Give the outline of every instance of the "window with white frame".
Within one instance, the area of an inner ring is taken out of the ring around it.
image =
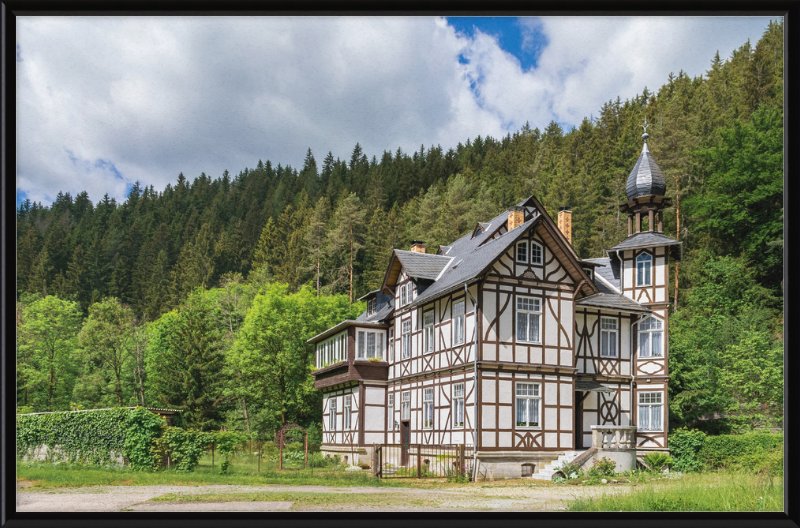
[[[351,394],[344,395],[343,429],[344,430],[349,430],[351,427]]]
[[[407,359],[411,357],[411,323],[410,319],[402,322],[402,359]]]
[[[464,383],[457,383],[453,385],[452,407],[453,406],[452,412],[453,428],[460,428],[464,427]]]
[[[401,420],[410,420],[410,408],[411,400],[410,391],[403,391],[401,395]]]
[[[659,357],[663,355],[662,349],[663,343],[663,324],[661,320],[652,316],[650,316],[639,323],[639,357]]]
[[[405,305],[405,293],[406,285],[401,285],[399,291],[399,306],[401,307]]]
[[[663,428],[662,421],[663,411],[662,392],[640,392],[638,396],[638,429],[646,431],[661,431]]]
[[[393,327],[389,329],[388,346],[387,345],[388,351],[388,362],[394,362],[394,350],[395,346],[394,339],[394,329]]]
[[[336,431],[336,424],[337,420],[336,416],[337,412],[337,400],[335,396],[329,399],[330,404],[329,415],[329,431]]]
[[[636,258],[636,286],[648,286],[652,285],[651,278],[652,258],[649,254],[643,253]]]
[[[453,307],[453,344],[456,345],[463,344],[465,339],[465,300],[460,301],[455,303]]]
[[[424,314],[424,352],[429,353],[434,351],[434,313],[435,312],[431,311]]]
[[[526,383],[518,382],[516,385],[516,425],[519,429],[528,427],[535,428],[540,427],[540,409],[541,405],[540,386],[538,383]]]
[[[369,299],[367,302],[367,315],[371,315],[375,313],[376,313],[377,301],[377,299]]]
[[[345,333],[341,333],[329,338],[325,341],[317,344],[317,352],[316,365],[318,369],[332,364],[346,360],[345,353],[345,348],[344,344],[346,337]]]
[[[357,334],[357,359],[367,359],[379,357],[382,352],[382,332],[358,331]]]
[[[617,326],[618,322],[616,318],[601,317],[600,347],[600,353],[601,357],[617,358],[618,329]]]
[[[537,298],[517,296],[516,333],[517,341],[525,342],[540,343],[540,337],[541,300]]]
[[[433,428],[433,415],[434,411],[433,392],[433,388],[423,388],[423,429],[429,429]]]
[[[516,249],[516,261],[522,263],[528,263],[528,245],[527,241],[517,242]]]
[[[531,247],[530,264],[541,265],[543,264],[543,249],[541,245],[536,242],[531,242]]]
[[[388,394],[387,416],[387,427],[389,431],[393,430],[394,426],[393,427],[394,421],[394,394]]]

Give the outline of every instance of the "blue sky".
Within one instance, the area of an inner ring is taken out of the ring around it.
[[[768,17],[552,17],[530,18],[478,17],[253,17],[17,17],[17,197],[50,203],[60,190],[75,195],[85,189],[95,203],[106,193],[122,201],[135,180],[161,190],[181,173],[191,180],[203,172],[213,177],[255,166],[259,159],[299,167],[309,147],[319,162],[329,153],[346,160],[358,141],[370,157],[389,150],[417,151],[420,145],[448,148],[478,135],[500,137],[526,124],[543,129],[553,119],[566,130],[597,111],[608,99],[635,97],[645,86],[655,90],[681,69],[693,76],[705,74],[717,49],[724,58],[748,39],[755,43],[767,27]]]

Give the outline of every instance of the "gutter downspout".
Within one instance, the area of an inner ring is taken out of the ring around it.
[[[474,329],[475,334],[474,343],[474,360],[473,381],[474,407],[473,428],[473,473],[472,480],[475,482],[477,471],[477,450],[476,433],[478,409],[477,403],[477,369],[478,347],[478,303],[468,290],[467,281],[464,284],[465,295],[469,295],[473,302],[474,306],[474,318],[475,316]]]
[[[616,250],[616,254],[620,263],[620,294],[621,292],[624,296],[624,262],[621,258],[619,254],[619,250]]]

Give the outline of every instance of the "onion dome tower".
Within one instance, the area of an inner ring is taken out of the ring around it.
[[[641,232],[643,215],[647,214],[648,220],[647,231],[663,232],[663,209],[671,206],[671,199],[664,196],[666,191],[666,185],[663,173],[648,149],[647,140],[649,136],[646,131],[648,125],[645,118],[642,150],[627,180],[626,187],[627,202],[620,205],[620,210],[628,215],[628,236]]]

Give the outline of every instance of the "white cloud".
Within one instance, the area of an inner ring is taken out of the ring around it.
[[[522,21],[530,32],[537,24],[548,40],[535,69],[523,73],[516,58],[499,48],[495,38],[479,33],[473,38],[458,36],[443,19],[415,17],[297,18],[186,17],[182,18],[18,17],[17,109],[18,187],[34,200],[51,201],[59,190],[75,194],[85,189],[96,202],[105,192],[123,200],[125,185],[137,180],[161,190],[182,171],[191,180],[203,171],[216,178],[227,168],[234,173],[263,159],[299,168],[309,146],[320,163],[329,150],[347,160],[357,140],[370,156],[400,147],[409,152],[435,143],[447,148],[476,135],[502,136],[527,122],[544,127],[551,120],[576,123],[618,94],[625,98],[663,83],[668,73],[683,68],[694,76],[703,72],[718,47],[724,57],[748,37],[759,37],[767,19],[727,22],[716,19],[621,19],[563,18]],[[460,64],[460,54],[470,61]]]

